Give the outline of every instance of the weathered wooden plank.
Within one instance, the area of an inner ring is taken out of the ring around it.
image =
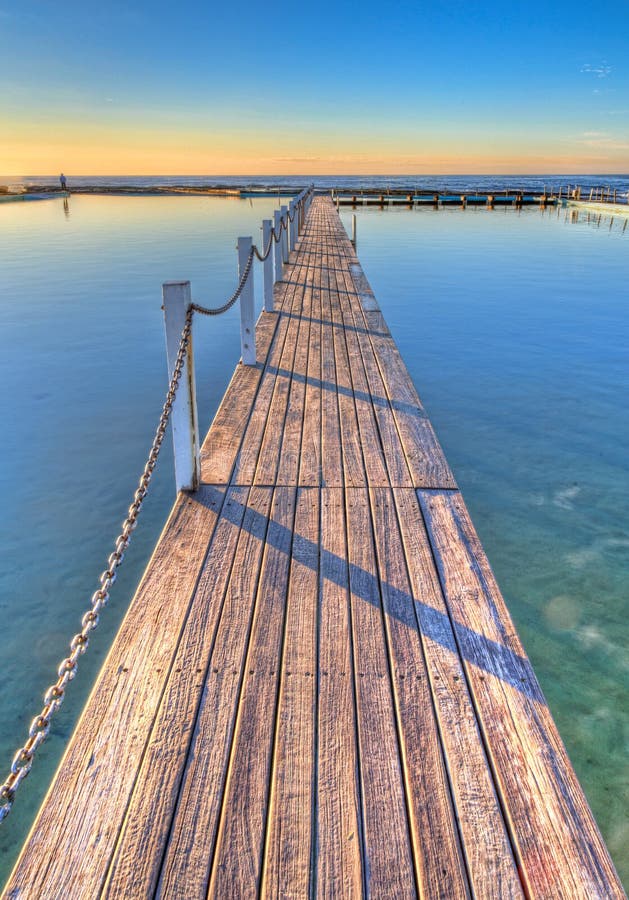
[[[223,513],[219,518],[202,572],[183,629],[176,657],[170,672],[159,710],[149,734],[146,750],[125,816],[123,826],[109,870],[103,896],[113,897],[129,896],[129,885],[133,884],[134,896],[150,896],[154,892],[188,754],[191,737],[201,697],[210,655],[246,508],[249,489],[244,487],[228,488]]]
[[[443,762],[440,736],[436,722],[430,689],[408,576],[405,557],[392,496],[389,489],[371,488],[370,495],[377,559],[377,566],[385,615],[384,620],[391,662],[391,670],[405,778],[417,879],[420,896],[468,897],[468,883],[451,800],[447,772]],[[425,802],[430,796],[430,808]]]
[[[368,895],[411,898],[417,896],[406,806],[405,788],[396,726],[390,668],[383,626],[380,587],[374,553],[368,494],[366,490],[347,488],[346,504],[351,612],[357,703],[365,853],[366,889]]]
[[[305,267],[304,281],[307,286],[304,289],[290,383],[288,402],[284,426],[276,452],[278,463],[277,483],[285,485],[298,485],[304,419],[307,369],[308,365],[309,341],[312,313],[312,269]]]
[[[180,495],[89,699],[23,852],[6,887],[7,896],[54,898],[69,896],[90,899],[98,895],[103,883],[146,746],[147,735],[159,707],[165,682],[176,657],[182,621],[185,617],[221,507],[222,495],[203,487],[193,497]]]
[[[255,399],[270,346],[274,338],[279,316],[275,313],[262,312],[256,327],[256,346],[257,362],[255,366],[238,365],[202,446],[201,451],[201,480],[206,483],[215,484],[225,484],[229,481]]]
[[[387,396],[391,404],[415,487],[430,487],[455,488],[456,483],[405,365],[380,312],[365,312],[360,304],[356,304],[354,310],[361,313],[366,324],[372,326],[370,336]],[[363,273],[359,276],[352,270],[351,275],[356,293],[360,294],[368,283]],[[351,244],[345,234],[338,233],[338,242],[351,251]]]
[[[343,485],[343,464],[341,452],[342,443],[341,439],[334,342],[331,323],[331,305],[328,268],[329,255],[325,252],[321,257],[321,280],[320,284],[321,300],[321,406],[322,428],[321,467],[323,485],[339,487]]]
[[[394,495],[413,593],[416,598],[415,609],[420,627],[435,709],[438,719],[467,868],[474,895],[494,898],[522,896],[522,890],[509,838],[486,755],[447,608],[444,601],[417,498],[413,491],[395,490]]]
[[[312,279],[311,298],[311,315],[305,389],[303,430],[298,478],[301,485],[320,485],[322,476],[321,470],[322,420],[321,405],[322,401],[320,384],[321,378],[321,323],[322,317],[321,294],[321,269],[315,265],[310,270]]]
[[[503,807],[527,896],[543,898],[621,898],[623,891],[534,674],[520,642],[459,492],[419,491],[419,497],[443,589]]]
[[[315,856],[314,895],[324,898],[359,898],[363,896],[363,846],[355,701],[350,631],[349,584],[343,494],[341,489],[328,488],[321,491],[319,674],[317,800],[316,810],[317,848]]]
[[[392,338],[384,336],[382,331],[374,331],[371,335],[376,357],[379,363],[380,372],[393,412],[411,474],[416,487],[456,488],[456,482],[404,364]],[[370,316],[378,315],[370,312]]]
[[[329,329],[334,350],[336,387],[338,397],[344,482],[347,486],[362,486],[366,484],[366,474],[363,456],[363,447],[357,419],[356,406],[339,302],[335,265],[329,267],[325,275],[329,288],[328,294],[330,301],[330,324],[323,327]],[[329,239],[333,241],[333,231]]]
[[[346,251],[344,258],[345,267],[344,278],[349,301],[343,308],[345,327],[351,330],[362,358],[367,381],[367,386],[377,423],[381,446],[390,483],[395,486],[412,486],[413,483],[391,405],[383,382],[371,339],[369,326],[357,307],[357,301],[354,280],[347,267],[353,258],[351,245],[343,244]]]
[[[284,433],[297,343],[302,322],[301,317],[304,293],[306,289],[302,285],[302,279],[306,278],[307,268],[292,266],[293,305],[291,314],[281,317],[287,319],[286,337],[280,359],[270,404],[265,420],[263,435],[253,480],[255,484],[275,485],[280,458],[280,449]]]
[[[291,333],[289,326],[295,321],[290,317],[279,314],[278,325],[272,342],[253,406],[251,407],[248,421],[236,460],[231,480],[235,483],[249,485],[253,482],[268,419],[276,383],[280,377],[281,361],[285,345],[288,341],[290,347]],[[295,280],[282,282],[283,289],[280,304],[280,313],[284,309],[299,309],[301,296]]]
[[[232,741],[258,585],[262,557],[264,552],[272,493],[269,488],[251,488],[230,578],[201,700],[187,764],[163,860],[157,896],[172,898],[185,898],[204,895],[208,884]]]
[[[344,259],[339,261],[332,276],[336,291],[337,303],[334,315],[336,341],[344,348],[344,355],[347,360],[347,368],[356,415],[357,427],[357,437],[362,450],[364,473],[364,481],[358,482],[384,486],[389,485],[389,480],[378,429],[374,415],[373,400],[370,393],[362,360],[349,310],[350,302],[346,287],[347,265]]]
[[[318,488],[300,488],[297,497],[286,618],[285,638],[270,795],[264,869],[261,897],[309,897],[315,841],[316,701],[318,674],[317,652],[318,636],[318,586],[320,497]]]
[[[375,535],[397,695],[415,833],[425,896],[466,896],[460,881],[462,860],[456,825],[463,845],[465,865],[473,896],[496,899],[523,896],[514,859],[449,621],[416,496],[413,489],[373,490],[372,499]],[[418,620],[421,626],[421,641],[417,628]],[[426,807],[425,798],[430,796],[430,806]]]
[[[238,714],[222,807],[208,897],[257,897],[260,884],[272,754],[280,667],[283,646],[287,591],[295,510],[295,488],[278,487],[274,492],[253,624],[239,703]]]

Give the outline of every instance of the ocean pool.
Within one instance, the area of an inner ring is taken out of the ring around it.
[[[621,874],[628,884],[626,794],[629,554],[629,477],[626,460],[629,443],[629,324],[626,295],[629,231],[622,222],[554,209],[381,210],[358,209],[358,254],[451,463],[574,764]],[[278,206],[273,199],[79,196],[69,199],[0,206],[0,359],[4,437],[0,447],[0,525],[5,560],[0,575],[0,617],[5,653],[1,703],[0,765],[6,770],[86,608],[136,484],[162,403],[166,379],[160,288],[162,280],[191,279],[193,298],[204,304],[220,304],[236,284],[236,236],[259,233],[260,221]],[[0,879],[6,878],[174,498],[171,450],[168,438],[150,495],[108,607],[52,731],[0,834]],[[207,428],[239,356],[238,309],[223,316],[194,323],[200,421]],[[352,210],[340,210],[349,231]]]

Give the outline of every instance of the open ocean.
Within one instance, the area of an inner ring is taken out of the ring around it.
[[[259,189],[286,188],[298,189],[312,183],[320,189],[346,188],[351,190],[372,189],[384,190],[388,189],[444,191],[498,191],[508,189],[521,189],[527,192],[541,191],[545,188],[557,190],[561,187],[580,185],[584,189],[607,187],[625,195],[629,192],[629,174],[601,175],[550,174],[546,175],[452,175],[338,176],[203,176],[105,177],[87,176],[75,177],[67,173],[69,190],[91,188],[104,191],[127,190],[136,186],[141,192],[172,187],[204,188],[225,186],[232,188],[243,187]],[[0,184],[15,186],[46,188],[59,186],[58,176],[0,176]]]
[[[629,229],[626,218],[563,208],[378,209],[358,208],[358,254],[444,448],[585,791],[625,884],[629,885],[627,761],[629,742],[629,617],[626,610],[629,593],[629,300]],[[215,306],[229,296],[236,282],[236,236],[259,235],[260,222],[277,207],[278,198],[230,199],[208,196],[149,196],[157,186],[302,186],[313,178],[71,178],[68,186],[140,187],[148,196],[71,196],[37,203],[0,203],[0,415],[6,426],[0,446],[0,626],[3,643],[3,689],[0,693],[0,781],[4,777],[88,604],[134,491],[162,404],[167,382],[161,304],[161,282],[190,278],[194,300]],[[167,438],[147,502],[107,608],[65,702],[0,834],[0,883],[7,877],[174,499],[171,444]],[[239,357],[238,307],[223,316],[195,321],[195,354],[201,430],[206,432]],[[573,183],[629,191],[629,176],[554,176],[316,177],[319,187],[415,187],[438,190],[560,187]],[[56,181],[34,177],[20,182],[43,187]],[[348,228],[353,210],[340,210]],[[256,263],[258,309],[261,277]]]

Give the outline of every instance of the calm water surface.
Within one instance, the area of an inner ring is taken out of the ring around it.
[[[626,292],[629,232],[620,221],[566,218],[565,212],[461,210],[368,211],[358,211],[358,253],[447,453],[570,754],[625,883],[629,883],[627,847],[627,597],[629,590],[629,477],[627,473],[629,340]],[[0,576],[0,622],[4,647],[0,747],[3,774],[88,603],[137,481],[162,403],[166,382],[160,286],[165,279],[191,279],[194,299],[210,304],[222,302],[236,282],[236,236],[257,233],[261,219],[273,211],[274,202],[195,198],[79,197],[64,210],[62,201],[0,205],[0,413],[5,424],[0,453],[0,535],[4,552]],[[0,835],[0,881],[9,871],[173,500],[172,454],[168,444],[110,603],[52,732]],[[195,322],[195,342],[200,418],[208,426],[240,354],[236,309],[223,317]]]

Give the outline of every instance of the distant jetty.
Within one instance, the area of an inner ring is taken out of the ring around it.
[[[449,188],[436,188],[372,186],[359,189],[350,184],[315,188],[317,194],[330,194],[337,207],[343,206],[412,207],[419,205],[430,206],[513,206],[538,205],[542,207],[567,203],[590,206],[599,210],[612,208],[621,212],[629,210],[629,193],[605,187],[584,188],[571,184],[556,186],[489,188],[485,186],[460,190]],[[117,183],[114,178],[111,183],[80,183],[73,185],[71,191],[65,191],[55,184],[28,184],[0,186],[0,202],[45,200],[77,194],[123,196],[197,196],[248,199],[267,197],[285,198],[297,195],[304,188],[293,184],[277,185],[256,182],[231,185],[215,183],[193,185],[187,184],[147,184]]]

